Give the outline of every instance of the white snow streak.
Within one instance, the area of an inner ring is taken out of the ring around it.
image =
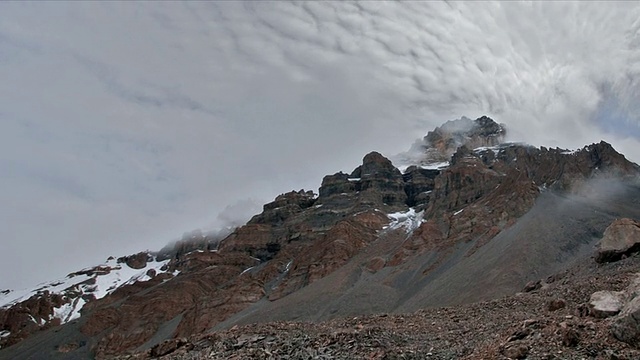
[[[397,229],[404,228],[408,234],[416,229],[422,224],[424,211],[416,213],[414,208],[410,208],[407,212],[397,212],[386,215],[393,220],[385,229],[389,229],[393,230]]]
[[[6,294],[0,295],[0,308],[5,308],[47,291],[54,294],[69,295],[69,301],[58,308],[54,308],[54,318],[59,318],[63,324],[80,317],[80,311],[86,302],[81,296],[86,295],[93,295],[97,299],[102,298],[122,286],[136,282],[143,282],[152,279],[147,273],[153,269],[157,275],[166,271],[160,270],[171,260],[148,262],[143,269],[134,269],[123,263],[118,263],[116,259],[111,259],[95,268],[82,269],[88,274],[75,275],[71,274],[62,279],[48,283],[41,284],[32,289],[27,289],[16,291],[11,291]],[[110,270],[105,275],[100,272]],[[172,274],[177,275],[177,271]],[[34,322],[38,323],[34,318]]]

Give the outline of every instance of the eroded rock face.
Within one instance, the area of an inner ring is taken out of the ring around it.
[[[407,197],[404,191],[404,181],[400,172],[387,158],[376,152],[368,153],[364,158],[362,166],[354,171],[356,176],[359,169],[360,174],[359,189],[362,193],[362,201],[373,206],[379,205],[380,203],[392,206],[406,206]]]
[[[274,288],[269,297],[270,300],[275,300],[287,295],[329,274],[344,264],[366,246],[377,238],[377,231],[389,222],[387,216],[377,211],[369,211],[347,219],[338,223],[321,238],[297,255],[291,262],[285,278],[279,285]]]
[[[319,204],[329,205],[337,210],[341,208],[358,206],[400,208],[407,207],[407,195],[405,191],[405,182],[401,173],[387,158],[376,152],[371,152],[364,157],[362,165],[357,167],[349,176],[341,172],[333,175],[325,176],[319,191]]]
[[[625,218],[614,221],[605,231],[603,237],[598,246],[595,256],[595,260],[600,263],[607,262],[617,261],[623,256],[627,255],[640,250],[640,222],[630,219]]]
[[[310,207],[315,203],[316,199],[314,193],[311,191],[300,190],[299,192],[293,191],[280,195],[272,202],[264,205],[262,213],[255,216],[249,221],[249,224],[266,224],[277,225],[281,224],[293,215],[298,213],[305,209]]]
[[[435,179],[441,172],[440,170],[428,169],[423,169],[416,166],[412,166],[407,169],[403,175],[404,185],[404,190],[407,196],[407,205],[410,207],[414,207],[419,211],[423,210],[428,205],[435,187]]]

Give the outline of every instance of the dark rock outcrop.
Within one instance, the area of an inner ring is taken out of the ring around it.
[[[312,206],[316,202],[315,194],[311,191],[300,190],[299,192],[293,191],[280,195],[272,202],[264,205],[262,213],[253,217],[247,224],[264,224],[277,225],[281,224],[293,215],[299,213],[303,210]]]
[[[341,172],[333,175],[325,176],[319,191],[319,204],[326,204],[333,208],[358,207],[385,207],[392,208],[405,207],[407,202],[407,195],[405,191],[405,183],[402,175],[398,169],[394,167],[390,160],[375,151],[364,156],[362,165],[357,167],[349,176]]]
[[[440,170],[428,169],[423,169],[416,166],[412,166],[407,169],[403,175],[404,185],[404,189],[407,196],[407,205],[410,207],[414,207],[419,211],[423,210],[426,205],[428,204],[431,197],[431,194],[435,186],[435,179],[441,172]]]
[[[359,189],[362,192],[360,201],[364,204],[374,206],[380,205],[399,206],[405,206],[407,199],[404,189],[404,183],[402,175],[398,169],[394,167],[390,160],[375,151],[366,155],[363,160],[363,163],[359,170],[360,174]]]

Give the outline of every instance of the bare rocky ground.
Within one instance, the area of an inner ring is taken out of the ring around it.
[[[454,307],[425,309],[409,314],[382,314],[370,316],[343,318],[320,323],[277,322],[242,326],[189,338],[164,342],[146,352],[116,359],[145,359],[152,358],[184,360],[209,359],[502,359],[515,358],[538,359],[640,359],[640,350],[614,338],[610,331],[611,318],[601,319],[588,315],[588,302],[592,293],[601,290],[621,291],[627,287],[640,268],[640,256],[636,255],[614,263],[598,264],[591,260],[579,264],[564,272],[542,280],[539,289],[516,294],[495,300]]]

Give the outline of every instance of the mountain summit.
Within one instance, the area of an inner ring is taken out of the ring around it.
[[[139,253],[71,274],[63,279],[23,293],[3,292],[4,305],[0,310],[0,346],[0,358],[43,355],[39,358],[105,358],[133,353],[142,358],[167,354],[182,346],[185,352],[197,345],[189,340],[250,324],[284,321],[318,322],[376,314],[407,313],[445,306],[467,307],[515,294],[529,282],[551,277],[589,259],[605,230],[616,218],[640,218],[640,168],[603,141],[577,150],[538,148],[523,144],[504,143],[506,127],[485,116],[472,121],[463,117],[438,127],[392,161],[376,151],[365,155],[360,165],[348,173],[340,172],[324,177],[318,193],[302,190],[283,193],[263,207],[263,211],[222,239],[202,237],[158,253]],[[266,338],[255,335],[235,344],[237,350]],[[635,250],[618,250],[616,259],[631,256]]]
[[[394,161],[402,168],[412,164],[417,166],[438,167],[448,163],[452,155],[456,152],[459,147],[464,146],[468,148],[492,147],[503,143],[507,132],[505,124],[499,124],[488,117],[484,116],[474,120],[465,117],[455,120],[448,121],[441,126],[429,131],[424,138],[415,142],[412,146],[409,151],[395,156]]]

